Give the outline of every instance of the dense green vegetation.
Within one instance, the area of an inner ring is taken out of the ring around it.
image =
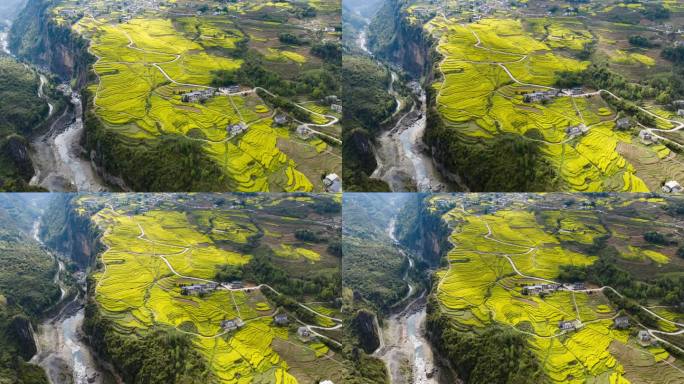
[[[598,255],[599,259],[593,264],[586,266],[561,266],[559,280],[572,282],[577,281],[587,281],[602,286],[610,286],[622,293],[627,298],[645,304],[650,300],[667,305],[680,306],[684,301],[684,277],[675,274],[667,276],[659,276],[648,279],[640,279],[631,272],[619,266],[617,262],[620,256],[619,251],[613,246],[607,244],[607,238],[603,237],[596,240],[590,250]],[[647,232],[644,237],[663,239],[662,241],[667,241],[662,235],[653,237],[654,232]]]
[[[566,88],[583,85],[596,89],[606,89],[623,98],[633,101],[639,101],[650,98],[657,98],[659,103],[668,103],[681,97],[684,93],[684,85],[678,75],[679,69],[675,67],[671,73],[665,73],[647,79],[639,83],[631,81],[613,70],[607,64],[592,64],[583,71],[577,72],[560,72],[556,74],[556,86]],[[665,58],[676,62],[684,59],[684,49],[668,47],[664,49],[662,54]],[[630,43],[634,45],[645,46],[651,42],[640,36],[631,36]],[[648,119],[647,115],[633,107],[629,112],[641,120]],[[619,102],[612,98],[606,101],[613,103],[629,104],[628,100]]]
[[[491,326],[478,333],[461,331],[452,324],[448,316],[440,313],[438,304],[434,298],[428,304],[427,330],[433,344],[458,372],[460,378],[471,384],[499,383],[518,384],[543,382],[543,373],[535,355],[528,348],[526,339],[522,334],[506,328],[495,326]]]
[[[59,297],[59,289],[51,282],[56,266],[51,257],[46,253],[23,232],[18,225],[22,220],[15,220],[16,214],[6,207],[16,206],[17,201],[8,201],[22,199],[12,195],[0,196],[0,220],[4,223],[0,231],[0,295],[0,384],[48,384],[47,378],[41,368],[25,363],[37,352],[30,330],[30,323],[35,322]],[[31,209],[24,209],[24,214],[29,213]],[[27,201],[23,201],[24,207],[29,205]]]
[[[126,382],[137,384],[155,384],[170,383],[197,384],[209,382],[211,376],[209,370],[201,355],[192,348],[192,342],[190,337],[174,330],[162,329],[157,329],[142,336],[129,336],[116,332],[111,321],[101,316],[95,302],[90,302],[86,307],[86,319],[84,323],[84,329],[91,337],[91,344],[96,351],[113,363]]]
[[[681,45],[676,47],[669,47],[665,48],[662,52],[662,56],[666,59],[674,62],[678,64],[684,64],[684,46]]]
[[[376,167],[376,161],[372,150],[371,143],[380,132],[382,122],[390,116],[395,107],[395,101],[386,89],[390,78],[389,72],[382,66],[375,63],[371,59],[359,56],[346,56],[342,70],[342,78],[344,82],[343,95],[345,102],[343,129],[344,144],[343,148],[345,189],[349,191],[388,191],[387,185],[383,182],[376,180],[372,180],[368,177]]]
[[[457,131],[446,126],[433,108],[428,113],[428,128],[426,132],[425,141],[437,150],[438,158],[448,169],[469,171],[461,175],[465,184],[473,191],[548,191],[557,190],[557,177],[555,171],[544,157],[538,143],[518,135],[506,134],[497,135],[491,140],[474,143],[468,143],[461,140]],[[526,133],[527,137],[536,138],[533,131]]]
[[[654,44],[647,38],[643,36],[639,35],[633,35],[628,38],[629,43],[634,46],[641,47],[649,48],[654,46]]]
[[[386,310],[405,295],[407,288],[406,284],[402,279],[403,274],[408,265],[406,258],[392,241],[388,232],[388,223],[397,212],[400,207],[393,204],[399,204],[408,196],[400,194],[396,196],[381,194],[349,194],[344,196],[343,219],[345,223],[343,249],[344,258],[343,267],[343,276],[344,286],[352,289],[379,309]]]
[[[0,119],[0,191],[28,190],[28,182],[33,174],[33,168],[28,153],[28,142],[27,137],[40,127],[48,112],[48,105],[37,96],[39,80],[37,75],[12,58],[0,55]]]
[[[246,264],[240,267],[227,265],[220,268],[215,277],[219,281],[243,280],[268,284],[285,295],[301,298],[305,295],[312,296],[323,301],[329,301],[340,295],[340,280],[339,273],[323,270],[312,273],[302,277],[293,277],[286,271],[274,264],[268,255],[257,254]],[[311,313],[304,311],[307,315]]]
[[[311,95],[316,98],[321,98],[336,93],[339,88],[339,79],[336,74],[337,68],[332,65],[326,65],[320,68],[303,71],[291,79],[286,79],[275,71],[269,69],[262,56],[255,52],[246,52],[243,64],[237,71],[220,70],[214,71],[214,78],[211,85],[218,87],[236,84],[241,84],[268,89],[271,92],[283,97],[287,97],[299,95]]]
[[[124,175],[130,189],[138,191],[165,191],[172,190],[195,191],[208,191],[225,190],[227,181],[219,167],[205,153],[200,142],[178,135],[169,135],[163,136],[158,140],[151,140],[142,144],[133,146],[114,131],[105,128],[90,110],[86,118],[86,139],[89,145],[99,148],[98,155],[98,160],[108,171],[117,176]]]

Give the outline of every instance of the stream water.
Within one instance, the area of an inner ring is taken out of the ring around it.
[[[72,108],[66,108],[62,115],[55,119],[45,133],[32,140],[31,145],[31,158],[34,165],[35,174],[30,183],[31,185],[40,186],[50,191],[62,192],[73,191],[85,191],[96,192],[107,191],[106,185],[93,168],[92,164],[81,156],[82,149],[80,142],[84,129],[82,118],[82,102],[79,94],[73,91],[68,87],[64,87],[62,91],[69,98]],[[41,86],[39,90],[39,96],[44,97],[42,90],[45,76],[41,75]],[[50,104],[50,114],[54,108]]]
[[[56,255],[52,254],[59,266],[54,278],[61,291],[60,301],[55,305],[56,314],[42,322],[34,334],[37,352],[30,362],[40,366],[46,371],[50,384],[107,384],[116,382],[113,375],[100,367],[99,363],[89,347],[84,341],[81,329],[84,317],[84,311],[82,295],[78,295],[65,301],[68,290],[64,281],[66,271],[63,263]],[[34,224],[33,238],[42,245],[39,235],[39,221]]]
[[[34,167],[34,174],[29,185],[42,187],[52,192],[62,192],[83,191],[98,192],[107,190],[106,185],[95,171],[91,163],[81,156],[82,149],[80,143],[84,128],[82,117],[82,106],[80,95],[66,86],[62,92],[70,99],[71,108],[67,108],[61,116],[53,120],[47,132],[36,137],[31,140],[29,153]],[[0,20],[0,49],[8,55],[12,55],[8,45],[8,32],[11,26],[11,20]],[[40,78],[40,84],[37,91],[38,97],[48,102],[49,112],[48,118],[53,117],[54,106],[45,94],[44,89],[48,83],[47,77],[38,71]]]
[[[383,180],[387,183],[392,191],[399,192],[416,190],[422,192],[438,192],[452,189],[449,182],[441,175],[422,141],[426,126],[426,96],[424,90],[416,83],[411,87],[416,90],[414,97],[416,101],[408,112],[399,115],[404,106],[402,98],[396,91],[396,85],[400,80],[396,72],[389,68],[391,76],[387,91],[395,98],[396,106],[393,116],[397,120],[392,128],[381,133],[376,140],[375,154],[377,166],[371,177]],[[367,45],[367,26],[357,36],[356,43],[363,52],[373,56]]]
[[[440,368],[435,362],[435,357],[430,343],[425,336],[426,302],[426,294],[424,290],[419,296],[408,303],[399,311],[389,316],[384,322],[385,326],[380,332],[381,341],[380,346],[374,355],[384,361],[388,369],[391,384],[427,384],[460,383],[449,370]],[[403,277],[409,288],[407,296],[397,306],[411,299],[415,289],[409,278],[409,270],[414,269],[414,263],[410,255],[406,255],[409,262],[409,267]],[[395,219],[391,219],[387,234],[398,247],[398,242],[394,235]]]

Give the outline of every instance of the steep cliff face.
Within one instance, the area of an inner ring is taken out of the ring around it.
[[[451,249],[451,245],[448,241],[449,229],[445,222],[441,219],[442,212],[428,210],[424,202],[424,196],[419,196],[415,201],[407,203],[401,214],[403,219],[399,220],[397,235],[399,241],[408,248],[417,251],[416,254],[421,255],[424,261],[433,266],[439,265],[442,261],[442,257]]]
[[[24,360],[28,361],[36,353],[37,349],[34,339],[31,322],[25,315],[16,315],[11,321],[6,331],[8,337],[16,342],[16,344],[19,348],[18,353]]]
[[[41,235],[46,245],[66,255],[84,269],[92,265],[96,256],[100,250],[100,235],[97,229],[91,222],[89,217],[78,214],[74,209],[71,202],[73,195],[58,195],[52,202],[49,209],[43,217],[41,228]]]
[[[28,143],[24,137],[17,135],[11,135],[6,142],[3,151],[11,160],[22,178],[27,182],[33,174],[33,166],[28,153]]]
[[[88,42],[76,34],[68,26],[56,24],[49,16],[49,12],[52,1],[48,0],[28,0],[22,11],[18,14],[10,32],[9,47],[20,58],[31,62],[38,66],[44,67],[55,73],[64,81],[75,80],[78,89],[86,84],[89,65],[93,60],[93,56],[89,54],[87,48]]]
[[[380,344],[379,336],[375,324],[375,314],[372,313],[366,310],[359,310],[356,315],[352,320],[351,325],[358,337],[359,342],[362,348],[366,353],[370,354],[378,348]]]
[[[382,6],[371,23],[369,29],[369,45],[372,51],[378,56],[390,63],[399,65],[413,76],[417,78],[430,75],[430,70],[432,66],[431,52],[433,43],[431,38],[424,31],[420,23],[410,24],[404,16],[403,11],[403,0],[388,0]]]

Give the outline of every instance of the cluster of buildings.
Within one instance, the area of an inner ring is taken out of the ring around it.
[[[221,323],[221,328],[225,330],[226,331],[231,331],[236,330],[244,326],[244,321],[239,317],[236,318],[228,320],[223,320]]]
[[[586,288],[584,282],[576,282],[578,283],[564,284],[558,284],[554,283],[542,284],[523,286],[521,292],[524,295],[535,295],[552,293],[560,290],[575,291],[585,290]]]
[[[582,95],[584,91],[581,87],[573,87],[575,88],[562,89],[558,90],[554,89],[540,91],[536,91],[529,93],[525,93],[523,96],[523,101],[527,103],[538,102],[542,102],[551,101],[553,98],[566,96],[567,97],[573,96]]]
[[[558,326],[561,331],[573,331],[579,329],[581,326],[581,322],[577,320],[574,320],[570,321],[559,321],[559,322]]]
[[[238,85],[232,85],[224,87],[219,87],[218,89],[211,87],[200,90],[197,90],[181,94],[181,100],[186,103],[199,102],[207,100],[214,96],[219,95],[228,95],[240,92],[242,88]]]
[[[211,282],[211,283],[200,284],[188,285],[180,285],[181,290],[181,294],[187,296],[191,295],[195,295],[206,294],[217,289],[219,284]]]
[[[219,93],[226,95],[239,92],[241,91],[241,89],[239,85],[232,85],[224,87],[219,87],[218,90]]]
[[[193,91],[186,93],[182,94],[181,100],[186,103],[192,103],[199,102],[207,100],[212,97],[213,97],[216,92],[215,88],[208,88],[201,90]]]
[[[523,101],[527,103],[537,102],[541,102],[550,101],[558,95],[558,91],[554,90],[548,90],[544,91],[536,91],[529,93],[523,95]]]
[[[571,126],[566,128],[566,135],[571,138],[585,134],[589,129],[584,123],[575,126]]]
[[[241,134],[248,130],[248,126],[242,122],[240,122],[236,124],[230,124],[226,127],[226,131],[229,135],[233,137]]]

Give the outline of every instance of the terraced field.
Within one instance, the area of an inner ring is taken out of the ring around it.
[[[99,257],[102,268],[93,275],[95,283],[94,297],[102,314],[113,322],[114,329],[123,334],[142,335],[154,328],[172,328],[192,336],[195,348],[202,354],[218,383],[306,383],[322,378],[338,381],[345,371],[345,360],[327,346],[342,346],[337,340],[341,321],[329,303],[320,301],[315,305],[298,304],[300,309],[316,321],[310,322],[299,320],[299,315],[276,303],[274,299],[286,295],[261,281],[246,281],[237,286],[226,281],[216,281],[220,267],[243,268],[255,257],[253,252],[270,253],[275,263],[286,263],[291,277],[302,276],[296,270],[305,269],[309,277],[326,270],[339,271],[339,259],[327,253],[324,245],[297,240],[294,235],[295,228],[323,229],[309,223],[315,218],[322,223],[330,220],[309,213],[312,205],[336,197],[296,198],[272,196],[245,197],[241,206],[235,205],[235,197],[227,197],[231,204],[222,209],[192,208],[192,196],[189,203],[168,202],[159,207],[134,204],[132,196],[124,195],[113,199],[89,196],[80,197],[76,204],[81,215],[92,215],[92,220],[102,233],[102,242],[106,249]],[[283,326],[276,325],[274,317],[280,313],[288,316],[290,324]],[[279,248],[296,249],[296,254],[280,260]],[[225,327],[222,321],[240,319],[243,323],[234,329]],[[305,327],[312,334],[311,338],[300,338],[297,332],[298,327]],[[189,290],[191,286],[213,284],[196,293]],[[278,209],[288,209],[294,216],[280,213]],[[316,298],[311,292],[301,298]]]
[[[339,140],[338,115],[331,112],[321,99],[327,95],[292,100],[296,109],[311,118],[302,122],[292,114],[268,103],[259,96],[253,86],[242,86],[220,93],[212,83],[216,72],[233,73],[244,65],[243,46],[262,55],[269,66],[282,67],[294,78],[298,72],[322,67],[320,59],[312,57],[308,47],[289,47],[278,42],[278,32],[315,33],[321,25],[289,25],[285,23],[292,8],[291,4],[262,1],[234,3],[220,10],[222,14],[193,12],[197,5],[189,1],[176,2],[174,7],[167,5],[153,6],[141,1],[130,2],[129,9],[112,12],[110,5],[92,0],[88,8],[77,17],[65,19],[64,15],[79,9],[76,1],[66,1],[52,11],[59,22],[73,24],[73,29],[89,40],[91,53],[97,58],[92,70],[98,79],[87,88],[93,96],[92,107],[103,124],[131,146],[136,147],[164,136],[181,135],[202,143],[204,151],[223,171],[225,179],[220,181],[234,191],[264,192],[269,191],[323,191],[322,175],[341,172],[341,157],[336,144]],[[305,137],[295,134],[296,127],[302,124],[316,131],[323,128],[326,132]],[[208,95],[186,100],[183,95],[198,91],[207,91]],[[260,15],[265,12],[272,14],[275,21],[262,21]],[[288,115],[287,122],[278,124],[274,121],[277,115]],[[320,112],[298,104],[309,100]],[[234,132],[229,128],[241,124],[244,128]]]
[[[562,18],[546,19],[528,18],[521,20],[498,15],[468,23],[462,18],[446,18],[438,13],[423,27],[438,40],[437,51],[443,56],[437,66],[440,76],[432,85],[436,93],[436,107],[444,121],[465,143],[486,140],[502,133],[512,133],[541,144],[542,151],[561,179],[562,188],[569,191],[623,191],[640,192],[659,189],[665,181],[679,178],[683,171],[680,157],[662,145],[649,146],[641,142],[637,136],[638,130],[616,130],[616,121],[621,117],[604,99],[614,96],[594,90],[583,90],[557,95],[556,74],[560,72],[580,72],[591,63],[575,58],[585,45],[595,39],[594,33],[578,18]],[[627,53],[619,50],[610,52],[610,58],[635,67],[642,65],[644,69],[655,64],[653,58],[637,53]],[[661,136],[683,123],[657,118],[653,132]],[[550,92],[552,96],[529,99],[536,92]]]
[[[506,326],[526,336],[531,349],[537,357],[549,381],[555,383],[675,383],[684,381],[684,365],[661,347],[665,341],[657,337],[660,344],[642,343],[637,336],[638,331],[645,330],[654,338],[668,333],[679,334],[683,324],[676,322],[682,317],[673,308],[655,306],[650,311],[659,325],[649,330],[631,317],[629,327],[619,328],[613,323],[616,318],[624,315],[606,295],[620,295],[610,287],[564,285],[558,281],[561,266],[588,266],[598,261],[593,251],[581,251],[607,235],[608,242],[618,247],[618,263],[649,279],[661,273],[681,273],[684,264],[674,255],[672,246],[654,246],[644,242],[640,235],[649,230],[674,231],[660,214],[665,203],[662,199],[627,197],[623,199],[608,198],[597,203],[595,209],[582,208],[589,201],[577,196],[535,197],[523,202],[514,197],[501,205],[485,209],[488,198],[484,196],[449,197],[433,196],[428,207],[438,207],[440,199],[456,206],[442,216],[452,230],[449,240],[454,248],[447,255],[449,267],[438,272],[439,281],[435,293],[442,309],[460,329],[476,332],[494,324]],[[657,227],[648,227],[652,217],[659,217]],[[537,293],[534,286],[551,285]],[[559,322],[568,322],[568,328],[562,329]],[[568,207],[567,200],[577,198]],[[668,343],[668,348],[681,349]],[[560,210],[563,200],[567,206]]]

